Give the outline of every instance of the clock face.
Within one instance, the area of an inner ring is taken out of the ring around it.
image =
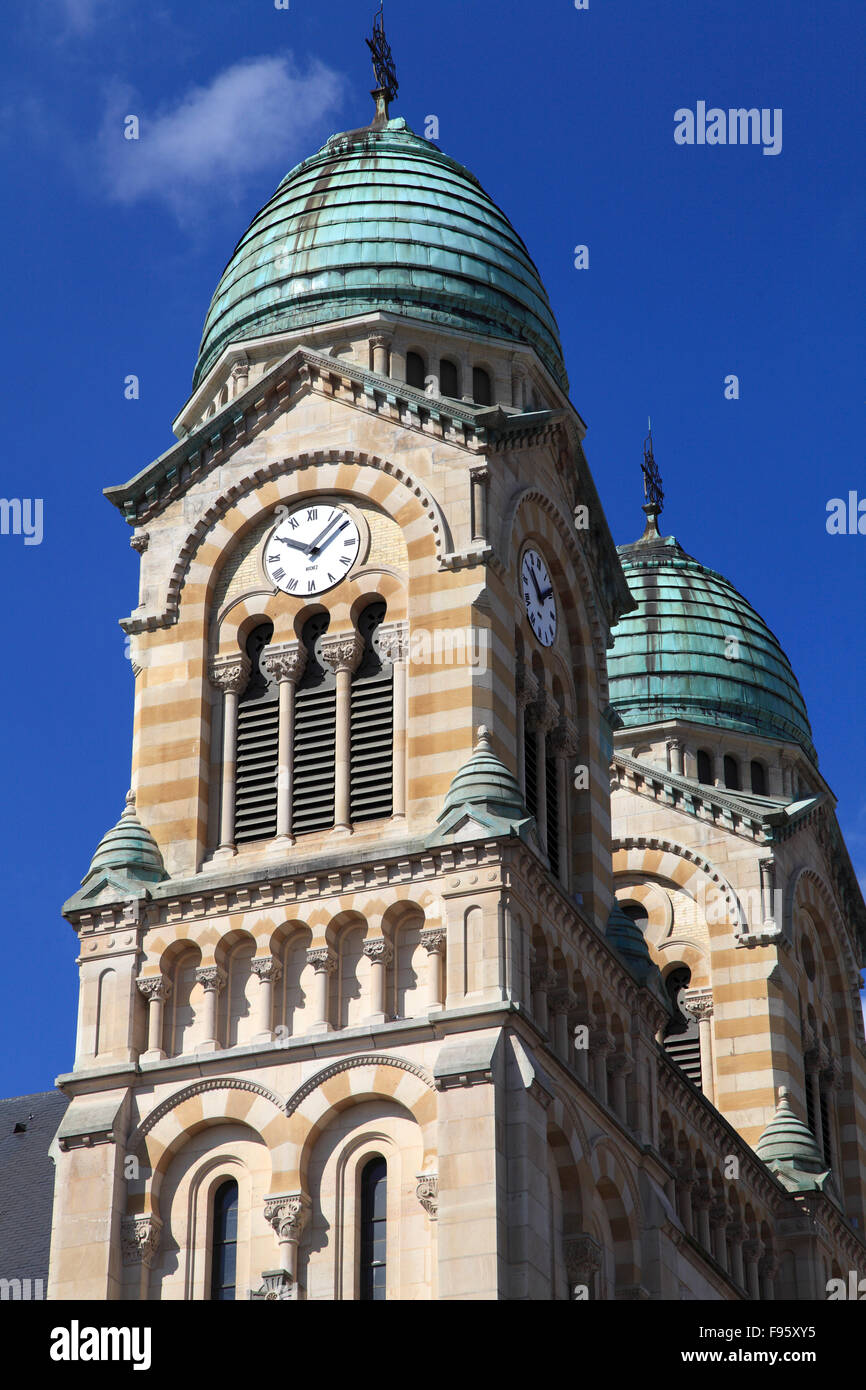
[[[557,617],[553,586],[545,562],[535,549],[526,548],[521,564],[521,583],[527,615],[534,634],[543,646],[550,647],[556,637]]]
[[[350,571],[358,556],[360,548],[360,533],[354,520],[345,509],[327,502],[313,500],[296,507],[271,534],[266,543],[264,554],[264,568],[272,583],[285,592],[301,597],[321,594],[340,582]]]

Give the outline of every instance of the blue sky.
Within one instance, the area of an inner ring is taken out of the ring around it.
[[[560,324],[575,404],[588,424],[587,453],[616,541],[634,540],[642,525],[639,461],[649,412],[668,497],[662,527],[736,584],[779,635],[802,684],[820,756],[858,872],[866,878],[866,793],[863,788],[864,579],[866,536],[827,535],[827,500],[866,488],[864,464],[862,107],[857,91],[866,17],[854,0],[729,0],[723,7],[686,0],[593,0],[579,12],[570,0],[524,4],[389,1],[386,18],[402,84],[396,112],[422,133],[426,116],[438,116],[441,146],[472,169],[514,222],[538,263]],[[6,15],[0,91],[0,142],[6,210],[3,228],[6,405],[3,496],[44,499],[43,543],[0,535],[6,675],[0,690],[4,788],[0,832],[6,851],[0,1095],[45,1089],[73,1060],[76,999],[75,936],[58,911],[86,871],[95,843],[120,814],[129,776],[133,680],[117,620],[136,604],[136,562],[125,525],[99,492],[135,473],[171,443],[170,422],[186,399],[207,304],[234,243],[286,170],[335,131],[367,122],[371,81],[366,46],[374,3],[252,0],[177,0],[133,6],[123,0],[29,0]],[[783,109],[783,151],[766,157],[760,147],[676,145],[673,113],[702,101],[711,106]],[[141,140],[122,140],[125,115],[140,117]],[[126,375],[140,377],[140,400],[124,400]],[[575,245],[589,246],[589,270],[574,269]],[[725,400],[724,379],[739,376],[740,399]]]

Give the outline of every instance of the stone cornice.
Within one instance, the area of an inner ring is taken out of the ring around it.
[[[767,818],[775,813],[770,807],[764,814],[728,793],[638,760],[620,752],[615,752],[612,759],[611,790],[621,787],[700,821],[710,821],[737,836],[761,844],[770,843],[779,838],[776,827]]]
[[[446,443],[471,455],[502,447],[532,447],[551,438],[569,412],[563,409],[522,414],[437,397],[349,362],[299,345],[261,378],[127,482],[104,489],[104,494],[132,525],[156,515],[197,480],[225,461],[228,451],[254,437],[273,417],[311,392]]]

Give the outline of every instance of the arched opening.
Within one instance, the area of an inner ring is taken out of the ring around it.
[[[406,354],[406,377],[407,385],[421,390],[425,389],[426,368],[424,358],[417,352],[411,351]]]
[[[460,397],[459,372],[456,363],[449,359],[443,357],[440,361],[440,394],[455,399]]]
[[[767,794],[767,785],[766,770],[764,764],[757,760],[752,760],[750,764],[750,769],[751,789],[753,793],[762,796]]]
[[[360,1300],[365,1301],[382,1301],[386,1299],[387,1257],[387,1166],[384,1158],[378,1154],[366,1163],[361,1173],[360,1232]]]
[[[724,780],[726,789],[740,790],[740,783],[739,768],[737,760],[731,755],[725,755],[724,760]]]
[[[709,751],[700,748],[697,752],[697,780],[703,785],[713,785],[713,761]]]
[[[237,1264],[238,1188],[237,1181],[230,1179],[220,1185],[214,1197],[211,1255],[211,1301],[234,1301],[236,1297]]]
[[[681,1001],[683,992],[688,988],[691,980],[691,972],[688,966],[681,964],[673,967],[665,977],[664,982],[673,1010],[673,1016],[665,1028],[663,1043],[666,1052],[698,1089],[702,1084],[699,1025],[683,1011]]]
[[[472,375],[473,387],[473,399],[477,405],[488,406],[493,405],[492,389],[490,375],[484,368],[474,367]]]

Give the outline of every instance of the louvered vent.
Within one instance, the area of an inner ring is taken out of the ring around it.
[[[322,685],[298,690],[296,698],[293,749],[292,820],[294,834],[301,834],[332,828],[334,821],[336,694],[334,685]]]
[[[820,1099],[821,1135],[823,1142],[823,1150],[825,1161],[829,1167],[833,1165],[833,1152],[831,1138],[831,1130],[829,1106],[826,1091],[821,1087]]]
[[[536,739],[534,731],[530,727],[528,712],[524,713],[524,794],[526,806],[529,814],[537,817],[538,811],[538,779]]]
[[[250,679],[238,703],[235,799],[235,841],[241,844],[273,837],[276,833],[278,730],[278,690],[261,666],[261,656],[274,631],[271,624],[262,624],[251,633],[245,647],[250,661]]]
[[[558,877],[560,870],[560,850],[559,846],[560,822],[558,766],[555,759],[549,758],[545,762],[545,775],[547,834],[547,850],[550,867],[553,874]]]
[[[359,617],[358,630],[365,640],[365,650],[353,680],[351,690],[350,785],[350,811],[352,822],[384,818],[392,815],[393,765],[393,667],[380,659],[375,646],[375,632],[385,617],[386,605],[378,601],[368,605]]]
[[[702,1082],[699,1035],[696,1028],[695,1035],[691,1036],[689,1032],[668,1036],[664,1041],[664,1046],[667,1053],[693,1083],[696,1087],[701,1088]]]

